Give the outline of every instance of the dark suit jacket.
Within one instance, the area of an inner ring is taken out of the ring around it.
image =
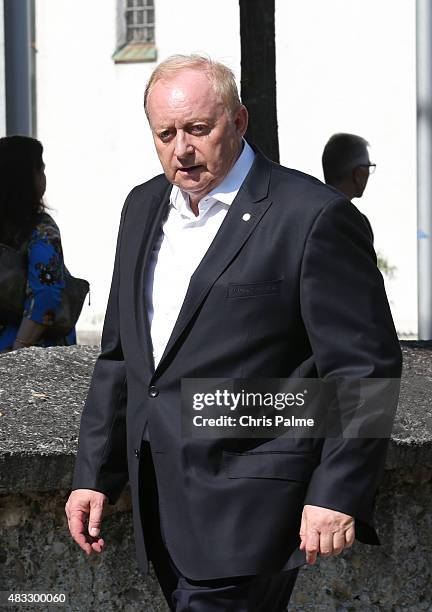
[[[191,440],[180,436],[180,380],[184,377],[256,378],[318,375],[324,378],[342,376],[399,378],[401,367],[401,353],[368,230],[358,210],[338,193],[310,176],[276,165],[258,153],[252,168],[201,263],[193,274],[183,306],[159,365],[154,369],[148,321],[145,310],[145,273],[151,251],[167,209],[170,186],[162,175],[132,189],[122,213],[111,289],[103,333],[101,354],[97,361],[83,414],[73,488],[87,488],[103,491],[114,504],[129,478],[131,488],[137,555],[142,570],[148,570],[140,512],[139,452],[144,426],[148,424],[159,493],[162,528],[168,549],[177,567],[188,577],[197,580],[277,571],[304,563],[304,554],[298,550],[300,518],[304,502],[337,510],[357,518],[357,537],[372,544],[377,541],[372,522],[374,495],[383,468],[386,440],[300,439]],[[280,292],[235,298],[226,291],[230,283],[265,283],[279,279]],[[241,220],[244,213],[251,213],[250,221]]]
[[[363,219],[365,222],[367,226],[370,233],[372,244],[374,241],[374,233],[370,222],[367,216],[363,214],[362,215]]]

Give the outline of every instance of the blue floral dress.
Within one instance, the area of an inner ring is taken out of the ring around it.
[[[63,254],[59,229],[53,219],[47,213],[41,213],[36,226],[33,231],[27,248],[28,258],[28,274],[23,317],[27,317],[37,323],[49,326],[55,319],[56,314],[60,307],[62,298],[62,291],[65,287]],[[0,321],[0,351],[11,349],[16,338],[19,325],[6,324],[2,325]],[[74,328],[66,337],[62,337],[46,339],[42,338],[36,345],[41,347],[56,346],[64,346],[76,344],[76,334]]]

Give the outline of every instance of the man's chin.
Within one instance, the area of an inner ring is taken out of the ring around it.
[[[188,180],[177,180],[173,183],[178,187],[184,192],[192,196],[196,197],[200,196],[203,197],[213,188],[210,183],[206,181],[195,180],[188,178]]]

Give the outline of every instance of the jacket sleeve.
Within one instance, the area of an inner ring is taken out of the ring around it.
[[[302,315],[311,345],[319,378],[344,380],[369,378],[382,379],[400,379],[402,363],[400,347],[387,300],[382,277],[378,269],[369,231],[358,209],[344,198],[337,198],[327,204],[315,220],[306,242],[302,264],[300,294]],[[332,509],[351,515],[366,525],[366,531],[371,534],[374,501],[376,490],[383,472],[388,442],[386,438],[359,438],[328,437],[323,442],[321,460],[314,472],[309,485],[305,503]]]
[[[101,340],[101,352],[96,362],[89,390],[82,414],[77,454],[72,489],[84,488],[96,490],[104,493],[112,504],[116,502],[128,480],[126,433],[126,415],[127,393],[126,374],[119,327],[118,297],[120,270],[120,257],[123,227],[133,190],[125,202],[121,218],[116,250],[112,281]]]

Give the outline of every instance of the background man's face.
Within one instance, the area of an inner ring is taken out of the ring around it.
[[[234,164],[241,150],[241,140],[247,126],[247,111],[242,105],[233,117],[215,92],[211,83],[203,72],[187,69],[166,80],[157,81],[148,97],[148,115],[157,152],[167,179],[189,194],[193,202],[197,202],[221,182]]]
[[[369,167],[365,166],[357,166],[354,171],[356,190],[356,197],[361,197],[366,187],[369,177]]]
[[[362,160],[358,164],[352,171],[352,182],[355,188],[355,193],[354,197],[362,197],[364,191],[367,185],[370,173],[369,167],[370,163],[369,151],[367,147],[363,150]]]
[[[353,183],[354,183],[356,192],[354,197],[362,197],[364,191],[368,182],[370,172],[369,171],[369,166],[370,162],[369,153],[367,147],[364,151],[362,163],[357,166],[353,169],[352,176]]]

